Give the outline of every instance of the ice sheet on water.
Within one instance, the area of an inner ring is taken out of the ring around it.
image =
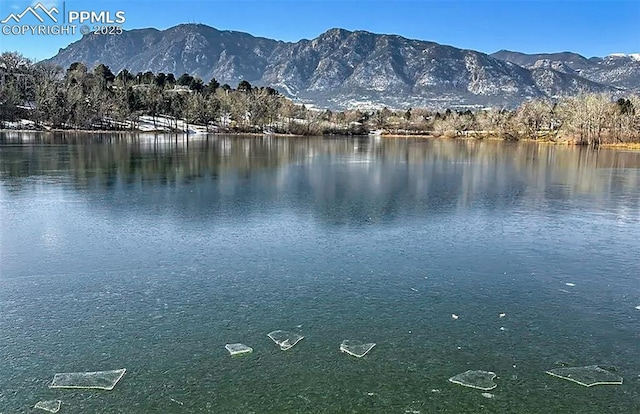
[[[57,413],[60,409],[62,402],[63,401],[57,400],[48,400],[46,401],[40,401],[35,404],[34,408],[43,410],[52,413]]]
[[[493,380],[497,375],[493,372],[478,370],[469,370],[448,379],[450,382],[467,387],[488,391],[497,387]]]
[[[344,340],[340,346],[340,351],[344,352],[348,354],[359,358],[364,356],[377,344],[373,343],[365,343],[360,341],[354,340]]]
[[[596,365],[589,365],[591,366],[575,367],[566,367],[554,369],[546,371],[547,374],[570,381],[574,382],[587,387],[599,385],[619,385],[623,383],[623,378],[612,372],[604,369]]]
[[[118,369],[118,370],[86,372],[62,373],[56,373],[51,384],[50,383],[49,388],[71,388],[112,390],[120,379],[124,376],[126,369]]]
[[[287,331],[278,330],[268,333],[268,337],[274,341],[275,343],[279,345],[281,350],[287,350],[291,348],[303,339],[305,337],[296,333]]]
[[[241,343],[235,343],[231,344],[226,344],[225,347],[230,354],[231,356],[247,354],[253,352],[252,348]]]

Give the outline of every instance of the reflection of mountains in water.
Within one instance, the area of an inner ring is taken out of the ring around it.
[[[640,184],[640,153],[524,143],[517,144],[492,141],[409,139],[380,139],[365,137],[295,138],[230,136],[220,135],[200,137],[111,134],[48,134],[30,133],[1,137],[0,174],[10,190],[19,190],[21,177],[46,176],[68,176],[82,191],[114,192],[132,186],[146,188],[134,202],[161,205],[168,199],[165,192],[179,193],[184,202],[166,208],[222,211],[226,206],[245,211],[285,202],[295,208],[308,209],[311,202],[324,219],[338,222],[367,222],[393,218],[398,212],[423,215],[428,212],[450,211],[460,208],[502,209],[513,205],[558,200],[567,200],[579,194],[597,200],[619,195],[622,201],[625,190],[636,190]]]

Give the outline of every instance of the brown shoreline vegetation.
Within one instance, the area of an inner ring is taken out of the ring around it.
[[[133,74],[123,70],[115,76],[106,65],[98,64],[91,70],[81,63],[75,63],[66,69],[46,64],[35,63],[16,53],[5,52],[0,57],[0,129],[20,130],[104,132],[108,131],[166,133],[228,133],[288,136],[329,135],[373,135],[387,137],[418,137],[422,138],[523,140],[542,142],[640,149],[640,95],[584,94],[552,100],[542,99],[526,101],[516,109],[492,108],[459,111],[454,109],[436,110],[422,108],[331,111],[317,109],[294,103],[271,87],[256,87],[243,80],[235,88],[212,79],[206,84],[200,79],[185,73],[178,78],[171,74],[149,72]]]

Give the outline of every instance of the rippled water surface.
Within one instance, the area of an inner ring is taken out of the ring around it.
[[[29,412],[38,400],[61,399],[63,413],[352,413],[640,413],[640,302],[640,153],[568,147],[490,142],[352,138],[292,138],[217,136],[194,138],[115,135],[6,134],[0,137],[0,413]],[[48,389],[54,373],[120,369],[128,371],[113,391]],[[588,388],[544,374],[547,369],[597,364],[624,376],[624,384]],[[470,368],[496,372],[493,399],[479,391],[450,383],[447,379]],[[266,335],[276,329],[298,332],[306,337],[292,349],[282,352]],[[338,351],[344,338],[378,343],[366,357],[358,359]],[[248,344],[255,352],[245,357],[230,357],[223,345],[236,342]]]

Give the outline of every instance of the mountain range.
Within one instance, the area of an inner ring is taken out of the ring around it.
[[[383,106],[398,108],[414,107],[515,106],[527,99],[573,95],[583,92],[602,92],[618,95],[640,92],[640,55],[614,55],[603,58],[587,58],[571,52],[534,55],[502,50],[491,55],[472,50],[461,49],[428,41],[409,39],[400,36],[332,28],[314,39],[286,42],[263,38],[236,31],[223,31],[201,24],[182,24],[163,30],[149,28],[124,31],[121,35],[101,35],[89,34],[65,48],[48,61],[66,67],[75,62],[83,62],[90,68],[100,63],[108,65],[115,74],[123,69],[135,72],[174,73],[178,78],[183,72],[200,77],[206,82],[214,76],[221,84],[237,85],[243,79],[257,86],[271,86],[297,101],[336,109]]]

